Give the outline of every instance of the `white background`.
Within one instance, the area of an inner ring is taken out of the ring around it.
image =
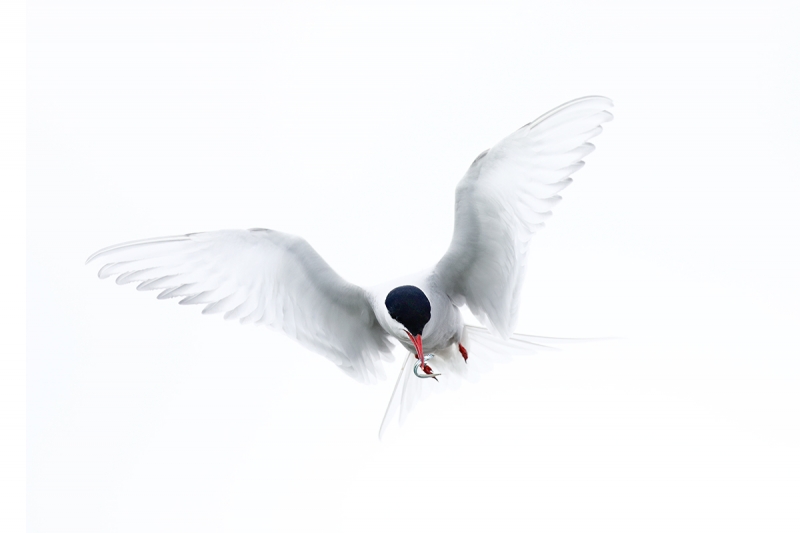
[[[800,310],[798,142],[800,43],[790,2],[686,2],[647,8],[640,2],[520,3],[194,2],[136,0],[28,3],[28,525],[30,532],[255,531],[797,531],[800,526]],[[87,255],[104,246],[140,238],[226,228],[267,227],[303,235],[344,278],[365,285],[434,264],[450,242],[454,185],[478,153],[553,106],[590,93],[613,98],[615,114],[546,230],[534,239],[517,331],[551,336],[624,338],[516,360],[473,385],[423,403],[402,429],[381,442],[376,433],[395,378],[370,388],[352,381],[330,363],[270,330],[221,321],[95,277],[98,265],[83,266]]]

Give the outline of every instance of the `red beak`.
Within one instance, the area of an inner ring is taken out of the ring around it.
[[[414,345],[417,352],[417,359],[424,362],[424,355],[421,335],[414,336],[406,330],[406,333]]]

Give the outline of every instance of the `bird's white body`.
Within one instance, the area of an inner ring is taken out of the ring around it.
[[[561,198],[557,194],[572,182],[570,175],[584,166],[582,159],[595,148],[587,141],[602,131],[601,123],[612,120],[610,99],[594,96],[573,100],[537,118],[477,157],[457,186],[453,240],[439,263],[423,272],[368,289],[346,282],[300,237],[265,229],[215,231],[124,243],[98,251],[87,262],[100,257],[108,261],[99,271],[99,277],[117,276],[117,284],[138,282],[138,290],[160,290],[159,299],[181,297],[180,304],[204,304],[203,314],[219,313],[241,322],[264,324],[280,330],[306,347],[321,354],[357,380],[367,382],[384,377],[383,362],[392,360],[392,339],[409,351],[380,430],[398,413],[401,422],[415,404],[431,392],[452,388],[464,380],[470,381],[513,352],[528,352],[542,348],[537,338],[513,335],[531,236],[542,227]],[[393,289],[408,285],[421,290],[431,307],[420,336],[424,354],[413,343],[407,326],[391,316],[386,298]],[[441,374],[440,381],[410,377],[415,356],[433,354],[431,365]],[[487,329],[465,326],[459,307],[466,305]],[[459,354],[460,343],[470,352],[469,365]]]

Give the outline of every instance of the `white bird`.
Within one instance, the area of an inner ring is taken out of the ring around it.
[[[227,230],[142,240],[115,245],[96,252],[86,260],[104,259],[99,278],[115,276],[118,284],[139,282],[138,290],[161,290],[158,299],[181,298],[179,304],[204,304],[203,314],[223,314],[224,318],[271,326],[327,358],[353,378],[366,383],[384,377],[382,361],[392,361],[392,339],[409,351],[381,425],[380,436],[397,414],[401,424],[414,405],[432,391],[455,387],[464,379],[473,381],[479,374],[510,355],[545,348],[550,339],[513,334],[531,235],[541,229],[560,199],[558,193],[572,182],[570,176],[584,165],[582,159],[595,149],[588,141],[602,132],[602,124],[611,120],[612,101],[602,96],[589,96],[567,102],[519,129],[476,158],[456,188],[454,235],[449,248],[438,263],[424,272],[368,289],[346,282],[300,237],[268,229]],[[465,305],[487,329],[465,325],[459,308]]]

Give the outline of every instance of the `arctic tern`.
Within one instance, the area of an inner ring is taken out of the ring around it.
[[[437,264],[422,273],[368,289],[346,282],[300,237],[268,229],[226,230],[134,241],[105,248],[88,257],[87,263],[100,258],[106,263],[99,271],[100,279],[115,275],[117,284],[138,282],[138,290],[161,290],[158,299],[182,298],[179,304],[204,304],[203,314],[222,314],[227,319],[267,325],[284,332],[303,346],[328,358],[348,375],[365,383],[384,377],[383,361],[392,361],[393,339],[408,352],[378,435],[382,435],[397,414],[401,424],[415,404],[433,391],[456,387],[463,380],[474,381],[479,374],[510,355],[547,348],[547,338],[513,334],[531,235],[542,228],[561,198],[558,193],[572,182],[570,176],[584,165],[582,159],[595,149],[588,141],[602,132],[602,124],[612,120],[612,101],[602,96],[589,96],[566,102],[519,129],[476,158],[456,188],[454,236],[448,249]],[[459,308],[465,305],[487,329],[465,325]]]

